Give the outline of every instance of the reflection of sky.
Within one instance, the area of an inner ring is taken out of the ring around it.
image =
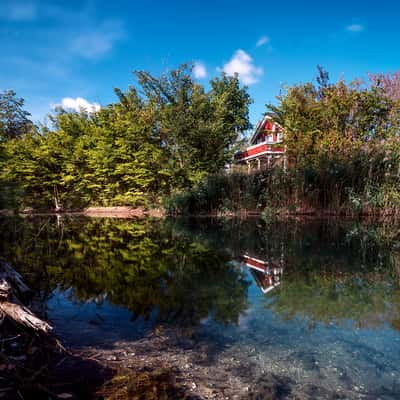
[[[48,314],[50,321],[56,328],[56,334],[60,336],[67,344],[78,345],[111,345],[114,341],[123,340],[135,340],[146,334],[152,327],[154,323],[154,313],[147,322],[141,317],[132,322],[132,313],[123,307],[112,305],[105,299],[100,303],[93,301],[81,302],[73,300],[73,293],[69,290],[65,292],[55,291],[53,296],[48,302]]]
[[[246,354],[253,348],[257,351],[259,363],[266,368],[270,365],[279,365],[290,374],[295,372],[305,379],[309,379],[316,384],[322,383],[331,386],[333,381],[338,386],[349,382],[372,393],[375,389],[384,386],[393,387],[393,382],[400,379],[400,368],[398,362],[398,356],[400,352],[400,336],[398,332],[386,326],[378,329],[355,329],[352,322],[348,321],[339,327],[333,324],[325,325],[318,323],[310,327],[307,321],[296,318],[289,320],[284,320],[268,308],[266,298],[278,295],[278,291],[264,296],[254,282],[249,288],[249,306],[245,314],[240,316],[238,326],[220,327],[210,323],[207,327],[209,336],[213,337],[217,334],[233,341],[238,348],[237,353],[241,351]],[[400,387],[395,389],[400,397]]]

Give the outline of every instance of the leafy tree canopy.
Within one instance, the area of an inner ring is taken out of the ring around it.
[[[32,122],[29,118],[31,113],[23,109],[25,99],[16,97],[16,92],[12,90],[6,90],[0,94],[0,141],[13,138],[18,138],[30,131],[33,126]]]
[[[3,137],[9,139],[2,149],[0,181],[14,204],[21,206],[49,207],[53,205],[71,208],[93,205],[131,205],[135,206],[159,203],[162,196],[187,188],[207,176],[220,170],[230,160],[240,133],[249,128],[248,108],[251,101],[246,88],[241,86],[237,76],[231,77],[224,75],[211,81],[209,91],[193,80],[191,65],[183,65],[177,69],[156,77],[144,71],[135,72],[137,83],[126,90],[114,89],[118,100],[92,113],[83,110],[76,112],[59,108],[50,116],[51,127],[42,126],[38,132],[28,129],[32,124],[27,118],[29,114],[22,110],[24,99],[17,99],[13,91],[5,92],[1,98],[0,129]]]

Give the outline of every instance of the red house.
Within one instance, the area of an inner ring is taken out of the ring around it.
[[[274,121],[274,114],[266,114],[262,120],[258,123],[252,136],[249,142],[249,146],[245,150],[236,152],[234,155],[234,162],[237,164],[247,164],[249,172],[253,166],[258,169],[265,168],[270,168],[278,162],[286,168],[285,146],[283,144],[283,132],[281,126]]]

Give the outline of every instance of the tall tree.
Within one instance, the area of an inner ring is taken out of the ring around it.
[[[13,91],[4,92],[2,99],[0,158],[5,160],[0,171],[0,183],[5,182],[8,188],[12,182],[20,204],[44,207],[80,207],[90,205],[146,205],[150,203],[160,203],[161,196],[168,195],[177,189],[185,189],[199,182],[206,176],[220,170],[231,158],[239,133],[249,128],[248,109],[250,98],[245,87],[241,87],[237,76],[231,77],[224,75],[211,81],[209,91],[193,79],[191,66],[183,65],[177,69],[156,77],[144,71],[137,72],[138,88],[131,86],[125,91],[114,89],[118,100],[96,112],[73,112],[59,108],[50,116],[51,128],[41,127],[40,132],[30,128],[32,124],[23,108],[23,99],[17,99]]]
[[[16,97],[16,92],[12,90],[6,90],[0,94],[0,140],[20,137],[31,130],[33,126],[32,122],[29,118],[31,113],[23,109],[25,99]]]
[[[169,153],[170,166],[174,173],[178,186],[184,187],[200,181],[206,174],[218,172],[231,158],[234,144],[241,133],[249,128],[248,108],[251,100],[246,87],[240,87],[238,76],[230,77],[224,75],[211,81],[211,89],[207,91],[193,80],[192,73],[192,66],[184,64],[179,68],[157,78],[146,72],[140,71],[136,73],[145,97],[144,101],[155,106],[158,122],[155,128],[162,142],[164,150]]]

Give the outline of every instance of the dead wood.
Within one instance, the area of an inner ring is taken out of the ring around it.
[[[35,316],[33,312],[23,305],[21,298],[23,298],[31,291],[23,281],[21,275],[5,262],[0,259],[0,315],[8,318],[17,324],[40,333],[49,334],[53,329],[50,325],[36,316]]]
[[[21,305],[4,301],[0,301],[0,312],[4,313],[10,319],[26,328],[33,329],[34,331],[41,332],[45,334],[51,333],[53,329],[49,324],[37,317],[27,308]]]
[[[32,292],[27,285],[23,281],[21,275],[17,272],[3,260],[0,260],[0,280],[8,282],[12,288],[16,289],[20,294],[20,295],[25,296]]]

